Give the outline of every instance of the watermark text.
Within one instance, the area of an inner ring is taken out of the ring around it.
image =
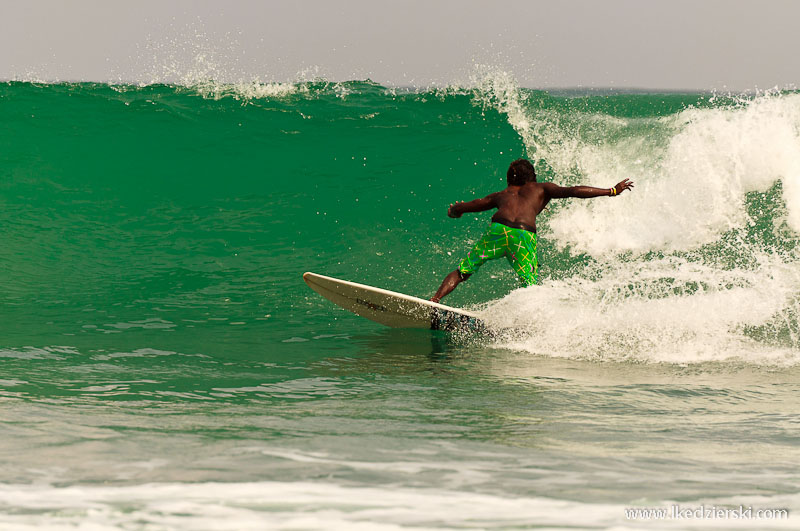
[[[686,507],[675,504],[670,506],[660,507],[650,507],[628,508],[624,509],[625,517],[630,520],[664,520],[668,519],[675,520],[781,520],[789,518],[789,510],[782,508],[757,508],[741,505],[732,507],[728,506],[724,507],[703,505],[691,507]]]

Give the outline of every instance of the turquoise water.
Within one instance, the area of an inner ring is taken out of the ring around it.
[[[498,74],[471,87],[422,90],[390,89],[370,82],[225,85],[0,84],[0,200],[2,280],[0,528],[185,529],[342,529],[572,527],[587,528],[796,527],[800,498],[800,449],[796,415],[800,385],[800,256],[800,95],[789,92],[748,96],[527,90]],[[446,205],[501,189],[509,161],[524,156],[535,162],[541,180],[608,187],[627,177],[637,182],[634,192],[617,197],[552,204],[539,221],[540,286],[521,289],[504,260],[486,266],[445,301],[475,310],[497,328],[514,330],[495,339],[454,337],[438,332],[387,329],[338,309],[305,287],[301,274],[308,270],[428,298],[486,226],[489,213],[447,219]],[[788,508],[792,519],[732,522],[629,520],[624,508],[672,506]]]

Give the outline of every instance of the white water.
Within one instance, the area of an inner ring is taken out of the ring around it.
[[[569,122],[549,111],[525,106],[521,92],[510,75],[495,72],[478,80],[480,102],[497,106],[525,141],[531,159],[547,162],[562,185],[585,184],[607,188],[627,177],[635,182],[635,189],[616,198],[576,199],[552,204],[540,219],[540,238],[575,256],[585,255],[591,264],[564,280],[545,279],[541,286],[518,290],[488,306],[484,315],[494,326],[522,331],[500,341],[502,346],[539,354],[587,359],[679,363],[726,361],[785,366],[800,363],[800,259],[794,247],[781,244],[800,238],[800,94],[766,94],[709,108],[691,108],[667,117],[628,119],[599,114],[569,116]],[[747,193],[765,193],[781,185],[776,204],[763,195],[749,198],[764,203],[758,208],[749,208]],[[754,227],[766,227],[778,243],[762,241]]]
[[[649,529],[686,529],[719,527],[742,529],[795,529],[799,522],[795,513],[800,507],[797,495],[700,500],[680,503],[683,508],[718,507],[788,508],[789,518],[746,520],[632,520],[625,517],[625,505],[583,503],[539,497],[520,498],[435,489],[346,487],[324,482],[256,482],[251,483],[167,483],[126,486],[98,486],[0,485],[0,502],[6,509],[0,517],[0,529],[38,529],[44,524],[49,529],[142,529],[155,530],[178,529],[250,530],[261,529],[365,529],[369,530],[526,527],[534,523],[538,526],[563,526],[598,529],[635,529],[644,524]],[[673,502],[663,502],[656,507],[669,507]]]
[[[796,233],[800,229],[800,94],[763,96],[733,108],[689,109],[672,116],[651,120],[656,139],[646,138],[647,130],[641,123],[629,124],[624,119],[613,125],[612,135],[622,137],[611,143],[571,145],[546,137],[542,156],[561,173],[568,174],[568,168],[580,167],[582,176],[597,186],[610,186],[627,177],[636,182],[636,190],[611,201],[575,201],[552,217],[549,224],[553,237],[562,245],[572,245],[576,251],[598,256],[625,250],[644,252],[651,250],[686,250],[717,241],[722,233],[755,222],[745,212],[745,193],[767,191],[779,181],[783,184],[783,198],[786,204],[786,222]],[[779,225],[784,219],[775,219]]]

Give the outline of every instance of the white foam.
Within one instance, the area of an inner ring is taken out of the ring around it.
[[[561,168],[569,166],[581,168],[584,179],[594,186],[608,187],[625,178],[630,178],[638,184],[635,191],[610,201],[575,201],[552,217],[549,225],[557,242],[596,256],[607,252],[690,249],[717,240],[724,231],[745,226],[752,221],[745,211],[745,193],[766,190],[779,181],[783,183],[789,223],[794,230],[800,230],[800,203],[798,195],[800,175],[800,95],[763,96],[738,108],[689,109],[671,117],[658,119],[657,131],[662,137],[658,143],[646,145],[637,126],[631,136],[625,136],[624,126],[614,130],[623,137],[613,142],[567,149],[561,148],[545,157]]]
[[[629,507],[619,504],[585,503],[541,497],[520,497],[438,489],[378,487],[350,487],[324,482],[255,482],[251,483],[170,483],[117,486],[0,485],[0,501],[6,509],[0,515],[0,529],[127,529],[131,528],[244,530],[253,529],[382,529],[501,528],[531,526],[573,526],[606,529],[635,527],[643,523],[626,519],[624,508]],[[789,508],[789,518],[772,520],[724,521],[726,527],[748,528],[756,522],[760,528],[783,529],[796,528],[800,496],[793,494],[779,497],[743,497],[732,499],[681,501],[681,507],[740,505],[762,508]],[[647,520],[647,528],[680,529],[688,525],[685,520]],[[720,526],[720,520],[692,520],[691,527]],[[673,501],[652,504],[668,507]]]
[[[607,188],[628,177],[637,183],[635,194],[626,194],[611,201],[575,201],[552,216],[549,227],[560,244],[573,246],[578,251],[595,255],[623,250],[686,249],[716,240],[721,231],[741,226],[750,221],[744,210],[744,194],[755,191],[765,191],[779,181],[783,184],[790,228],[800,232],[800,93],[766,92],[750,99],[740,98],[729,105],[710,108],[689,108],[671,116],[647,118],[622,118],[601,114],[582,114],[574,110],[568,117],[562,111],[526,105],[520,87],[511,73],[479,64],[471,80],[477,103],[493,107],[507,116],[510,124],[520,135],[532,159],[543,160],[554,170],[559,185],[585,184]]]
[[[603,262],[585,278],[578,276],[563,280],[545,280],[543,285],[518,290],[489,306],[483,314],[492,326],[516,330],[513,335],[502,339],[500,346],[543,355],[598,360],[680,363],[729,362],[776,366],[800,365],[800,339],[798,331],[800,272],[795,259],[787,264],[783,256],[761,253],[755,267],[730,269],[677,256],[667,256],[657,259]]]
[[[533,159],[546,161],[559,184],[609,187],[627,177],[636,182],[636,189],[616,198],[554,202],[540,220],[540,238],[565,250],[590,257],[589,265],[567,280],[554,281],[545,278],[542,286],[519,290],[489,306],[484,315],[496,327],[511,327],[519,332],[501,342],[502,346],[546,355],[585,358],[681,363],[737,360],[755,364],[786,365],[800,364],[800,306],[800,257],[796,251],[746,239],[748,230],[759,224],[786,238],[800,239],[800,94],[767,93],[707,108],[689,108],[667,117],[622,118],[601,114],[565,113],[526,105],[521,91],[509,73],[485,70],[477,76],[478,103],[495,106],[522,137]],[[780,182],[783,203],[768,205],[770,212],[748,211],[746,193],[769,191]]]
[[[658,286],[668,291],[686,286],[679,277],[695,272],[700,277],[704,268],[686,267],[682,272],[665,272],[662,278],[653,270],[641,272],[631,287],[623,267],[596,281],[577,279],[549,282],[544,285],[517,290],[489,307],[484,314],[492,326],[516,330],[514,334],[501,340],[500,346],[543,355],[607,361],[663,362],[678,364],[732,361],[768,365],[788,366],[800,363],[800,355],[795,342],[766,342],[746,332],[751,329],[779,326],[776,320],[784,317],[796,320],[796,304],[777,294],[787,291],[780,285],[787,279],[777,279],[767,284],[723,289],[719,286],[710,286],[690,294],[657,296]],[[677,277],[677,282],[663,283],[665,279]],[[709,272],[706,278],[715,276]]]

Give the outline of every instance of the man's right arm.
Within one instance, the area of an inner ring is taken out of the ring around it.
[[[463,213],[472,212],[479,212],[491,209],[497,207],[496,200],[497,193],[493,193],[483,198],[474,200],[467,202],[457,202],[449,206],[448,211],[448,216],[452,218],[459,218]]]
[[[633,183],[626,178],[611,188],[600,188],[585,186],[562,187],[553,183],[541,183],[545,191],[549,198],[568,198],[572,197],[581,198],[592,198],[602,196],[613,196],[618,195],[625,190],[633,189]]]

